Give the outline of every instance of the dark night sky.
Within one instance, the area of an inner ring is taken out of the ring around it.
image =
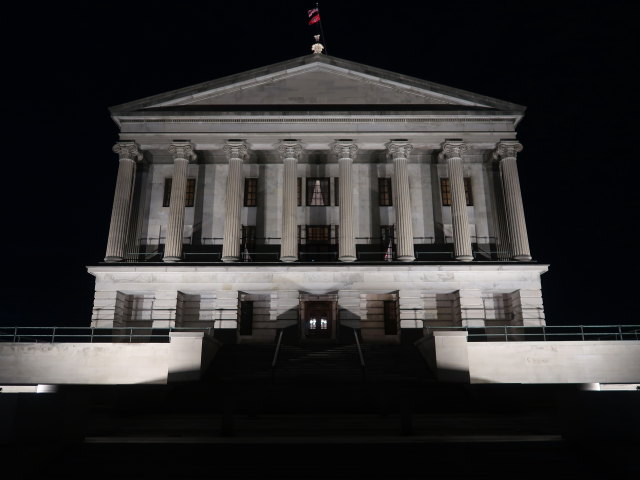
[[[542,281],[548,324],[640,323],[636,312],[637,282],[625,278],[638,267],[637,145],[630,101],[636,96],[637,32],[630,9],[597,2],[559,2],[552,8],[536,2],[418,2],[394,1],[381,8],[368,2],[320,2],[328,51],[331,55],[528,106],[527,114],[518,131],[524,147],[518,162],[533,257],[552,266]],[[84,267],[103,260],[117,167],[117,156],[110,151],[118,136],[107,107],[310,53],[313,30],[306,25],[306,10],[314,2],[209,2],[175,2],[171,7],[155,2],[70,6],[51,1],[47,6],[3,7],[2,38],[4,65],[2,200],[4,216],[2,241],[4,284],[1,290],[0,325],[89,325],[94,281]]]

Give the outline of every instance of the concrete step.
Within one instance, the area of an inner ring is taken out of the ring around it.
[[[413,414],[406,412],[387,414],[335,414],[317,413],[244,415],[240,414],[139,414],[134,417],[126,415],[94,415],[88,423],[87,436],[167,436],[219,436],[230,435],[254,437],[263,436],[283,437],[292,436],[302,437],[317,436],[366,436],[410,434],[421,435],[560,435],[561,428],[553,417],[545,413],[512,415],[484,414]]]

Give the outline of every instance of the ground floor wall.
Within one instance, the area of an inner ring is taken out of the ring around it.
[[[131,326],[156,328],[177,327],[221,329],[238,332],[238,340],[246,342],[272,342],[278,329],[303,320],[303,302],[309,300],[335,302],[335,321],[360,328],[364,341],[395,341],[403,329],[426,329],[441,326],[487,327],[505,325],[544,326],[544,313],[539,276],[547,270],[547,266],[532,264],[494,264],[403,265],[394,263],[389,265],[260,265],[196,266],[184,264],[135,265],[124,264],[89,267],[89,271],[96,279],[92,326],[97,327]]]

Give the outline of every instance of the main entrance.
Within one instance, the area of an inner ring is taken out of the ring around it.
[[[333,302],[321,301],[311,301],[306,303],[305,308],[305,322],[304,327],[306,331],[306,337],[310,339],[329,339],[333,337],[334,324],[333,317]]]

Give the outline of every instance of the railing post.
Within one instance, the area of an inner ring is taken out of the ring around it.
[[[93,343],[94,329],[96,328],[92,326],[91,328],[90,326],[90,343]]]
[[[508,329],[507,325],[504,325],[505,342],[508,342],[509,341],[508,336],[508,332],[507,327]]]
[[[359,340],[356,329],[354,327],[353,331],[359,355],[361,368],[362,369],[363,381],[366,381],[366,375],[365,364],[362,351],[360,345]]]
[[[56,326],[54,326],[53,329],[52,333],[52,337],[51,342],[54,343],[55,341]]]
[[[620,336],[620,340],[624,340],[621,325],[618,325],[618,329]]]
[[[546,327],[544,324],[542,327],[543,338],[543,342],[544,341],[548,340],[546,338]]]
[[[580,325],[580,329],[582,341],[586,340],[585,339],[584,334],[584,330],[583,325]]]
[[[13,343],[16,343],[17,335],[17,333],[18,327],[14,327],[14,332]]]
[[[278,338],[274,355],[272,362],[272,369],[275,368],[277,361],[280,346],[283,334],[284,329],[280,329],[280,331],[278,335]]]

